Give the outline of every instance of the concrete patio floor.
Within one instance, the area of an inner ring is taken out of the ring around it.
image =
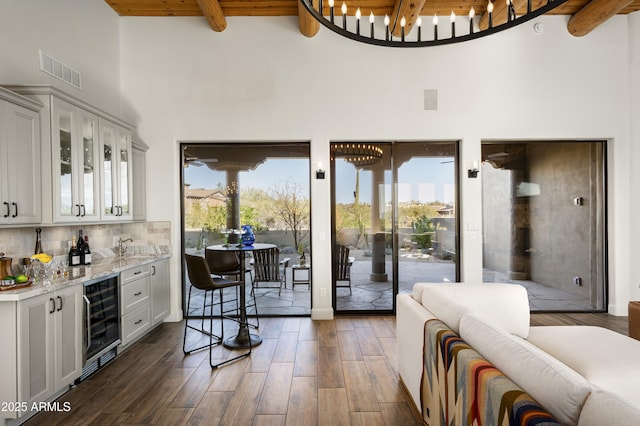
[[[393,307],[393,296],[391,270],[391,261],[386,262],[386,270],[389,274],[389,282],[372,282],[369,277],[371,265],[370,259],[355,252],[356,258],[351,270],[352,292],[347,288],[337,288],[336,309],[338,313],[352,311],[391,311]],[[279,293],[278,288],[256,288],[255,294],[259,316],[292,316],[311,315],[311,291],[308,285],[297,285],[292,289],[291,267],[286,269],[286,287]],[[505,282],[523,285],[528,291],[531,311],[593,311],[588,300],[572,293],[526,280],[507,280],[499,274],[490,270],[484,270],[484,278],[486,282]],[[429,256],[423,256],[407,253],[399,258],[399,293],[411,292],[414,284],[418,282],[455,282],[455,266],[453,262],[439,260]],[[198,315],[202,307],[201,295],[194,295],[201,300],[194,303],[190,314]],[[250,275],[246,274],[246,293],[248,298],[251,291]]]

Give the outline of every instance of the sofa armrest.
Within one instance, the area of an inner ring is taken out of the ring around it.
[[[416,301],[408,294],[398,294],[397,299],[396,330],[398,367],[399,374],[405,386],[409,392],[418,411],[421,411],[420,392],[420,385],[423,366],[423,357],[424,325],[426,321],[435,318],[433,314]]]

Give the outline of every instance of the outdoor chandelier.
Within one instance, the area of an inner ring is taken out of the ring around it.
[[[371,10],[367,18],[364,18],[360,7],[348,9],[344,1],[338,0],[342,6],[336,11],[334,0],[300,0],[309,13],[321,24],[336,33],[356,41],[380,46],[395,47],[422,47],[457,43],[472,40],[506,30],[529,21],[550,11],[566,2],[566,0],[531,0],[526,1],[526,12],[518,17],[512,0],[502,0],[488,1],[486,12],[488,19],[484,24],[480,26],[480,17],[476,15],[476,11],[471,7],[466,17],[462,18],[462,26],[453,10],[449,16],[450,30],[443,34],[442,26],[437,15],[432,16],[432,31],[423,28],[423,19],[417,13],[413,13],[409,16],[400,16],[403,0],[398,0],[398,6],[394,12],[395,16],[391,17],[385,14],[383,22],[385,27],[380,31],[375,28],[376,18]],[[494,5],[498,2],[506,2],[506,21],[494,25]],[[361,19],[368,19],[369,29],[361,30]],[[356,21],[348,25],[347,16],[352,16]],[[413,26],[417,27],[417,31],[412,35]],[[534,3],[541,6],[534,9]],[[407,10],[412,10],[413,4]],[[442,29],[439,35],[439,25]],[[352,4],[356,1],[348,1]]]
[[[363,143],[341,143],[339,144],[332,145],[332,153],[334,158],[339,157],[352,164],[358,167],[375,164],[379,162],[383,155],[383,150],[379,146]]]

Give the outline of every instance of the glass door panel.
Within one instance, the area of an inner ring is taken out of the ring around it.
[[[115,128],[108,126],[104,126],[101,131],[102,147],[103,187],[103,215],[108,216],[113,216],[115,213],[114,209],[115,203],[115,197],[113,181],[114,177],[114,162],[113,162],[115,138]]]
[[[119,153],[120,167],[119,181],[121,214],[123,216],[129,216],[129,207],[130,203],[129,196],[129,147],[128,140],[126,135],[122,135],[120,139]]]
[[[606,141],[519,141],[515,142],[482,142],[483,272],[483,281],[517,284],[527,287],[531,311],[606,311],[606,261],[607,257],[606,232]]]
[[[416,282],[457,282],[459,278],[459,227],[457,211],[458,142],[443,142],[332,143],[333,209],[333,288],[335,313],[369,312],[392,313],[395,309],[395,295],[399,292],[410,292]]]
[[[331,148],[333,160],[333,215],[334,225],[333,240],[334,248],[333,295],[336,312],[365,311],[393,311],[394,304],[393,237],[393,193],[390,143],[332,143]],[[338,260],[342,251],[346,252],[343,266]]]
[[[73,215],[72,208],[74,203],[73,194],[73,166],[74,156],[72,144],[72,112],[60,107],[57,111],[59,134],[59,148],[60,152],[59,169],[60,201],[60,209],[59,211],[61,216],[69,216]]]
[[[96,196],[98,180],[96,176],[96,170],[95,166],[96,158],[96,134],[97,122],[95,118],[85,115],[82,118],[82,171],[83,177],[82,186],[84,213],[85,216],[94,216],[97,214],[96,209]]]
[[[394,163],[397,169],[398,243],[398,268],[399,292],[410,293],[415,282],[456,282],[458,275],[456,258],[457,250],[457,221],[456,158],[457,142],[434,142],[424,143],[408,142],[395,144]]]

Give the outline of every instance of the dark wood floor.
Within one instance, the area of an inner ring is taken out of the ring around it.
[[[561,325],[587,325],[604,327],[628,336],[628,317],[616,316],[606,314],[580,313],[557,313],[551,314],[531,313],[531,326]]]
[[[61,397],[59,401],[69,401],[72,409],[67,413],[42,413],[27,421],[28,425],[120,424],[213,425],[421,425],[398,378],[395,331],[395,317],[370,316],[366,317],[339,317],[331,321],[313,321],[308,318],[261,318],[260,333],[264,341],[249,357],[214,370],[209,367],[207,350],[184,357],[182,350],[183,323],[165,323],[102,370]],[[604,314],[533,314],[532,325],[580,324],[604,326],[626,334],[626,318],[614,317]],[[214,350],[215,358],[221,360],[233,355],[232,351],[219,347]]]

